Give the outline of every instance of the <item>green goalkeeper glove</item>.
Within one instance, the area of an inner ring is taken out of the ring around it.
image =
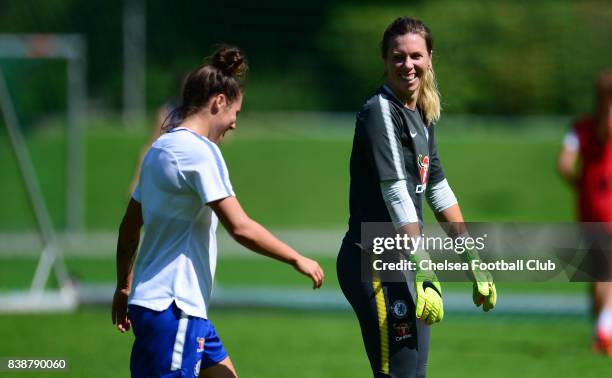
[[[496,304],[497,296],[496,288],[491,274],[486,270],[475,269],[471,271],[471,276],[473,283],[473,296],[472,296],[474,304],[478,307],[482,305],[483,310],[487,312],[494,308]],[[468,249],[460,256],[471,266],[472,260],[482,261],[477,251],[473,249]]]
[[[474,280],[473,285],[473,302],[478,308],[481,304],[483,309],[486,313],[487,312],[495,307],[497,298],[496,286],[490,273],[485,270],[474,270],[472,272]]]
[[[428,324],[436,323],[442,320],[444,313],[442,297],[442,291],[441,286],[434,271],[428,270],[421,270],[417,262],[417,268],[415,274],[415,285],[417,294],[416,303],[416,317],[424,321]]]

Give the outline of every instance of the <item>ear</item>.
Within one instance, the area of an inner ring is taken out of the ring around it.
[[[210,111],[213,115],[218,113],[221,109],[225,107],[227,103],[227,99],[225,95],[223,94],[218,94],[212,97],[210,104]]]
[[[221,94],[217,94],[217,98],[220,103],[221,106],[226,106],[227,104],[227,98],[225,94],[219,93]]]

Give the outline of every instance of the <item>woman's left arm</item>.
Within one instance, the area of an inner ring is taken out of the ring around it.
[[[473,282],[473,301],[476,306],[483,305],[483,311],[489,311],[495,307],[497,295],[496,288],[491,275],[488,271],[479,270],[471,271],[471,278]],[[455,203],[441,210],[434,212],[436,218],[448,236],[455,238],[468,235],[467,229],[464,222],[464,219],[459,206],[455,198]],[[463,260],[468,262],[473,259],[481,260],[476,250],[466,250],[461,256]],[[430,196],[428,191],[428,200],[431,204]],[[448,190],[452,195],[452,191],[448,186]],[[446,196],[450,196],[447,191]]]
[[[439,158],[436,144],[433,133],[433,128],[430,131],[430,169],[429,182],[433,184],[427,186],[426,194],[426,198],[435,215],[436,218],[448,236],[455,238],[468,235],[463,216],[456,197],[444,175]],[[495,285],[492,277],[489,271],[475,270],[471,272],[471,278],[473,282],[473,301],[476,306],[483,305],[483,311],[489,311],[495,307],[497,294]],[[465,260],[480,259],[476,250],[465,251],[461,256]]]
[[[437,220],[443,228],[447,234],[452,237],[456,237],[460,235],[465,234],[467,230],[464,224],[464,219],[459,205],[460,204],[456,203],[443,210],[434,213]]]
[[[445,178],[443,180],[427,188],[426,193],[426,199],[436,218],[446,233],[452,237],[457,237],[467,232],[464,224],[464,219],[459,205],[455,195]]]

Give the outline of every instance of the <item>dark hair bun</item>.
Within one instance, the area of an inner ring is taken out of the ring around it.
[[[214,67],[221,71],[224,75],[240,79],[244,77],[248,68],[245,56],[239,48],[227,45],[222,45],[214,53],[211,58],[210,64]]]

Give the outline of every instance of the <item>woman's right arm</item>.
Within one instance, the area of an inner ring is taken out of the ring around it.
[[[140,238],[140,231],[143,225],[142,208],[140,203],[133,198],[131,198],[120,226],[117,247],[116,263],[117,277],[117,284],[112,305],[112,318],[113,324],[116,324],[119,331],[124,332],[128,331],[131,325],[127,315],[127,304],[128,298],[131,288],[133,267]]]
[[[291,265],[299,272],[311,278],[313,282],[313,289],[320,288],[324,279],[324,272],[317,262],[303,256],[286,244],[281,241],[262,226],[253,220],[249,218],[242,208],[235,196],[229,196],[209,204],[220,220],[230,235],[239,243],[250,250],[286,263]]]

